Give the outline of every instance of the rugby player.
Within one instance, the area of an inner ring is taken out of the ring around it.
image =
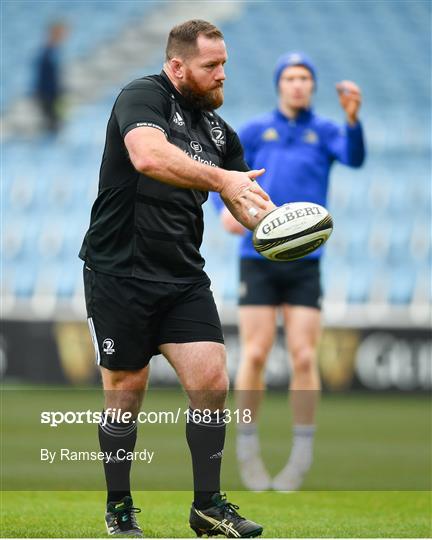
[[[253,537],[261,534],[263,527],[239,515],[237,509],[220,491],[220,471],[226,426],[222,413],[228,386],[224,343],[220,322],[199,250],[203,232],[203,205],[210,191],[218,192],[234,216],[246,227],[252,229],[260,219],[274,207],[266,193],[253,180],[264,172],[249,170],[244,160],[242,147],[235,132],[214,110],[223,105],[226,53],[222,32],[210,23],[200,20],[191,20],[172,28],[168,38],[165,62],[161,73],[134,80],[121,91],[115,102],[108,123],[100,174],[98,195],[91,212],[91,221],[79,255],[85,261],[84,280],[88,319],[105,392],[105,410],[121,409],[137,416],[146,387],[151,356],[162,353],[174,368],[190,399],[190,412],[186,428],[186,435],[192,458],[194,498],[190,514],[190,525],[197,534],[222,534],[228,537]],[[130,461],[112,460],[104,465],[107,487],[106,526],[111,535],[141,535],[130,491]],[[100,447],[103,452],[133,451],[137,435],[136,423],[122,423],[104,417],[99,426]],[[211,421],[203,421],[195,411],[212,410]]]
[[[235,383],[240,406],[252,410],[253,423],[238,425],[237,455],[244,484],[248,489],[259,491],[271,488],[282,491],[298,490],[312,462],[316,412],[320,389],[320,380],[316,359],[321,323],[320,249],[300,261],[288,262],[272,262],[261,257],[253,247],[252,236],[222,204],[218,194],[211,194],[215,203],[221,210],[222,225],[230,232],[243,235],[240,248],[240,267],[239,320],[242,358]],[[346,124],[341,126],[316,114],[312,108],[312,100],[317,83],[316,69],[310,58],[302,52],[289,52],[278,59],[274,73],[274,81],[279,97],[278,107],[270,113],[251,120],[239,132],[247,163],[253,168],[266,168],[261,184],[278,207],[286,202],[307,201],[326,206],[330,170],[335,161],[351,167],[361,167],[365,157],[365,148],[361,124],[358,118],[361,101],[361,89],[352,81],[343,81],[336,85],[340,103],[346,117]],[[261,458],[257,426],[258,412],[263,395],[265,367],[276,334],[278,309],[282,313],[285,336],[291,362],[290,398],[293,418],[293,439],[291,452],[286,465],[272,481]]]

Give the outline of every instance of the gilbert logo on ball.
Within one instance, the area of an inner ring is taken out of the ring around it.
[[[256,251],[268,259],[278,261],[288,261],[301,258],[314,251],[327,241],[333,230],[333,220],[327,209],[318,204],[306,202],[295,202],[283,205],[275,209],[262,219],[254,229],[253,242]]]

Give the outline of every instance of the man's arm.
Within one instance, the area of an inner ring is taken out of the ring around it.
[[[333,158],[345,165],[356,168],[361,167],[365,158],[365,147],[362,127],[359,121],[355,126],[346,125],[344,128],[336,125],[331,126],[327,134],[327,144],[329,151]]]
[[[334,128],[330,134],[328,143],[330,151],[335,159],[346,165],[353,167],[359,167],[363,164],[365,157],[365,147],[363,133],[361,124],[358,119],[358,114],[362,100],[361,90],[356,84],[351,81],[343,81],[336,84],[340,105],[346,116],[346,121],[345,132],[341,132],[341,129]]]
[[[224,170],[199,163],[191,159],[181,150],[169,142],[161,131],[150,127],[140,127],[132,130],[127,133],[124,140],[132,163],[136,170],[155,179],[178,187],[208,191],[221,191],[225,180]]]
[[[241,223],[249,229],[253,229],[265,211],[269,209],[269,197],[256,183],[250,181],[261,175],[265,170],[243,172],[226,170],[199,163],[193,160],[177,147],[168,142],[163,132],[155,128],[147,127],[138,127],[128,132],[124,139],[131,161],[137,171],[152,178],[178,187],[185,188],[219,192],[225,203],[230,210]],[[252,216],[249,212],[250,207],[259,210],[258,215]]]

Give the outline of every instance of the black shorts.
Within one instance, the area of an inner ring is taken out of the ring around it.
[[[208,278],[197,283],[184,284],[153,282],[134,278],[113,276],[92,270],[84,266],[84,284],[88,321],[98,364],[111,370],[137,370],[146,366],[153,355],[160,354],[159,345],[167,343],[184,343],[204,341],[224,343],[220,320],[210,287],[210,282]]]
[[[320,278],[319,260],[311,259],[286,262],[276,262],[263,259],[240,259],[240,282],[239,305],[256,305],[275,306],[283,304],[297,305],[321,309],[322,292]]]

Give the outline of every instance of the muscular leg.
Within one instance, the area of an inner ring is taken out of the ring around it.
[[[276,330],[276,319],[277,309],[273,306],[243,306],[239,308],[241,353],[241,361],[236,380],[236,394],[237,404],[240,410],[249,409],[251,413],[252,423],[240,423],[237,427],[237,455],[239,463],[241,477],[245,486],[252,490],[261,491],[270,488],[270,478],[261,459],[259,441],[256,422],[265,387],[264,375],[267,358],[273,344]]]
[[[198,342],[194,343],[171,343],[160,345],[160,350],[174,368],[181,383],[189,397],[191,407],[195,409],[203,409],[207,408],[213,411],[224,408],[229,382],[226,370],[226,353],[224,344],[213,342]]]
[[[132,419],[135,419],[140,409],[149,374],[149,368],[133,371],[111,371],[101,366],[101,374],[103,383],[105,399],[105,415],[99,426],[99,438],[101,450],[106,453],[111,453],[115,457],[118,450],[123,448],[127,453],[134,450],[137,433],[136,424],[132,422],[123,423],[114,421],[110,418],[109,411],[113,409],[121,410],[122,413],[128,412],[132,413]],[[105,474],[107,486],[107,503],[117,503],[130,494],[130,478],[131,460],[118,461],[114,459],[104,463]]]
[[[190,411],[186,427],[186,436],[192,459],[194,483],[194,507],[203,510],[214,505],[212,498],[216,493],[220,493],[220,472],[222,456],[224,446],[226,426],[222,415],[215,412],[224,409],[229,383],[226,367],[226,357],[225,348],[222,344],[214,342],[197,342],[180,344],[168,343],[160,346],[161,351],[175,369],[182,385],[189,395]],[[194,416],[193,411],[201,410],[209,409],[214,413],[204,419],[198,414]]]
[[[290,491],[298,489],[302,483],[304,476],[312,464],[313,442],[315,427],[315,418],[320,392],[320,381],[317,363],[316,355],[320,332],[320,313],[318,309],[302,306],[292,306],[284,305],[283,309],[285,332],[292,365],[292,375],[290,387],[290,400],[293,416],[293,444],[290,457],[286,466],[274,480],[275,489]]]
[[[105,411],[109,408],[115,408],[120,409],[125,412],[131,412],[134,417],[138,414],[147,385],[149,373],[149,366],[140,370],[128,371],[114,371],[101,367],[100,369],[104,391],[105,399]]]

